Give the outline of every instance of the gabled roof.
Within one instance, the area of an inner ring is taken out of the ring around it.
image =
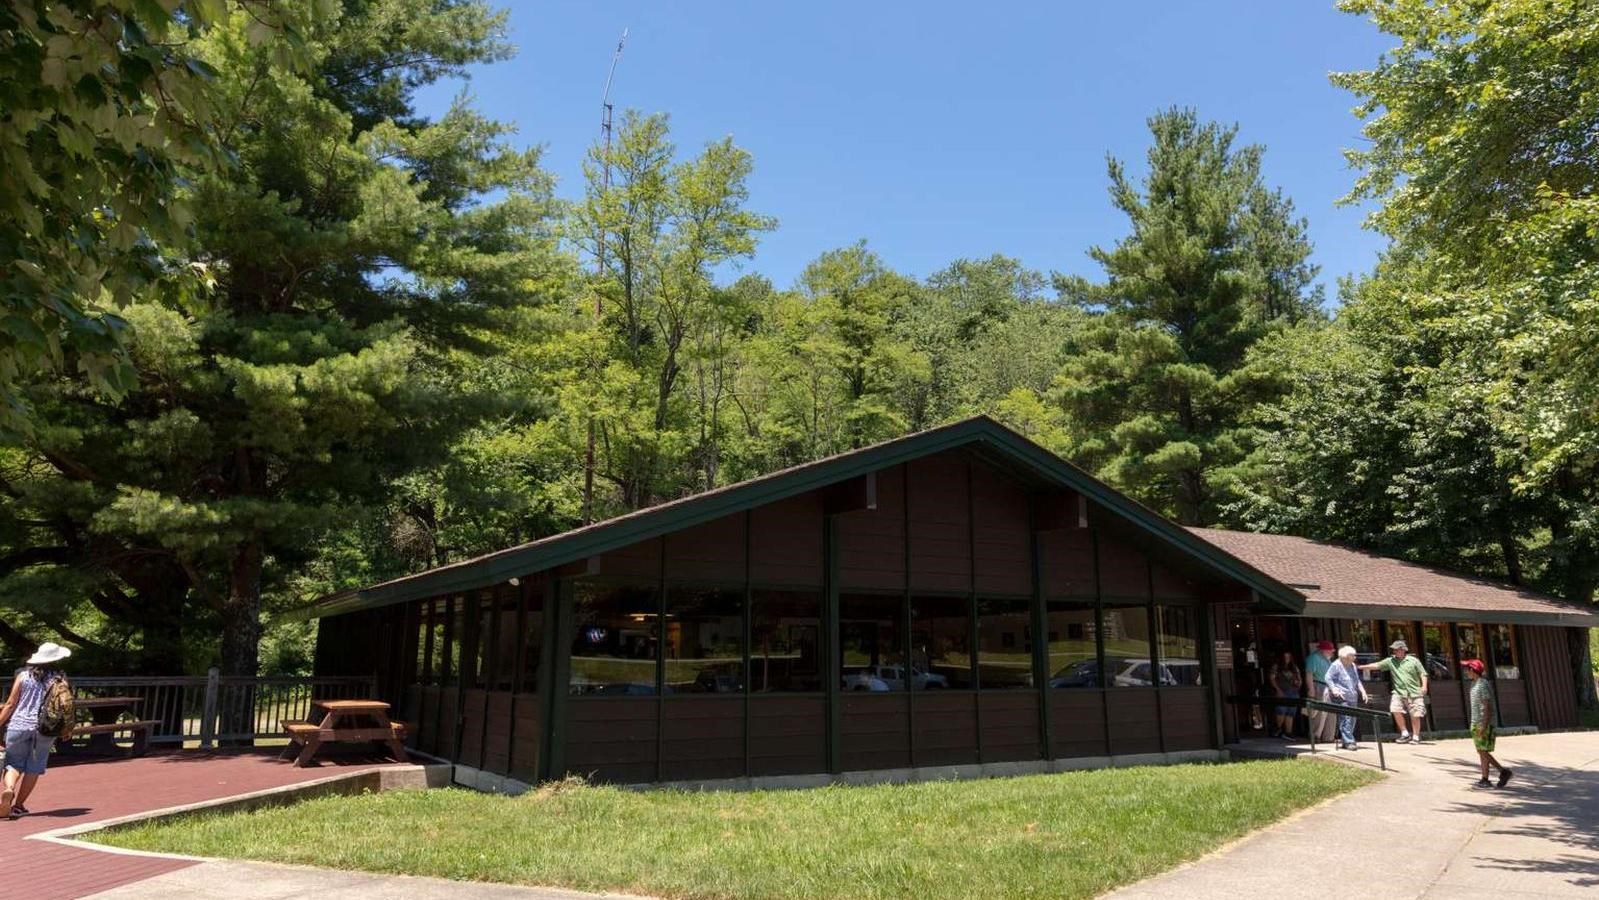
[[[361,589],[328,596],[293,614],[289,618],[314,618],[482,588],[563,565],[912,460],[955,448],[969,448],[1035,475],[1039,481],[1080,494],[1161,543],[1217,573],[1237,581],[1285,612],[1299,612],[1304,597],[1292,588],[1117,491],[1016,432],[987,417],[979,416],[684,498],[535,541]]]
[[[1336,544],[1291,536],[1195,528],[1190,531],[1298,590],[1307,597],[1303,615],[1348,618],[1383,618],[1450,621],[1484,621],[1502,623],[1585,627],[1599,627],[1599,608],[1572,603],[1529,589],[1399,560]]]

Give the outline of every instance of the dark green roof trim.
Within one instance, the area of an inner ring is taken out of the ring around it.
[[[1017,433],[986,417],[976,417],[608,520],[551,537],[359,590],[332,595],[283,617],[291,621],[323,617],[489,587],[515,577],[523,577],[823,487],[946,450],[975,445],[991,447],[1057,485],[1074,490],[1145,531],[1259,593],[1285,612],[1297,613],[1302,607],[1304,596],[1113,489]]]

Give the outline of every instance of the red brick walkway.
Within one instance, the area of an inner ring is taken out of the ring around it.
[[[323,778],[373,764],[367,759],[327,762],[307,768],[295,768],[269,751],[209,752],[190,751],[156,754],[136,759],[87,759],[55,762],[41,779],[28,805],[33,814],[14,821],[0,820],[0,862],[8,874],[0,888],[0,897],[24,897],[36,900],[77,898],[194,864],[186,861],[106,853],[64,846],[53,842],[23,839],[28,835],[147,811],[236,795]]]

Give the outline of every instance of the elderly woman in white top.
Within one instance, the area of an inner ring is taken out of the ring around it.
[[[1339,649],[1337,660],[1330,665],[1325,677],[1328,702],[1352,707],[1369,699],[1356,664],[1357,651],[1351,646],[1345,645]],[[1355,750],[1359,747],[1355,739],[1355,716],[1340,715],[1338,719],[1339,749]]]

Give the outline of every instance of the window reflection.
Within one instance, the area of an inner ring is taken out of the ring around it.
[[[1430,678],[1434,680],[1454,680],[1457,676],[1458,661],[1454,651],[1454,643],[1447,623],[1433,622],[1423,622],[1422,628],[1427,670]]]
[[[1197,645],[1197,611],[1191,606],[1157,605],[1155,609],[1157,626],[1157,637],[1162,675],[1164,684],[1195,686],[1203,683]]]
[[[569,689],[575,695],[646,695],[656,693],[656,662],[659,650],[659,604],[657,590],[652,586],[577,580],[573,586],[574,625],[569,633],[571,650]]]
[[[1102,609],[1100,629],[1103,633],[1106,683],[1113,687],[1153,687],[1157,676],[1150,654],[1149,607],[1140,605],[1109,607]],[[1172,684],[1176,681],[1168,672],[1162,671],[1158,676],[1163,684]]]
[[[1519,660],[1514,641],[1513,626],[1509,625],[1486,625],[1495,678],[1499,680],[1516,680],[1520,679]]]
[[[1032,687],[1031,630],[1029,601],[1022,599],[984,599],[979,601],[978,649],[979,686],[985,691]]]
[[[919,690],[952,688],[969,689],[973,687],[971,643],[971,605],[969,599],[958,597],[920,597],[913,599],[912,662],[914,687]]]
[[[752,593],[750,678],[753,692],[819,692],[823,689],[820,652],[821,596],[816,592],[756,589]]]
[[[1456,628],[1459,656],[1459,660],[1476,659],[1483,660],[1486,665],[1487,659],[1484,653],[1480,629],[1476,624],[1458,624]]]
[[[840,597],[840,615],[841,681],[843,690],[880,692],[905,690],[903,637],[904,621],[902,600],[899,596],[846,594]]]
[[[1051,602],[1048,607],[1046,619],[1050,678],[1049,685],[1053,688],[1096,688],[1101,686],[1095,634],[1096,621],[1093,607]]]
[[[743,593],[741,589],[703,588],[679,586],[668,589],[664,640],[666,652],[666,692],[693,693],[739,693],[743,691]]]
[[[1362,665],[1378,661],[1387,655],[1383,652],[1379,651],[1375,620],[1345,620],[1342,629],[1342,642],[1354,648],[1357,652],[1357,664]],[[1381,675],[1375,670],[1360,672],[1363,680],[1369,681]]]

